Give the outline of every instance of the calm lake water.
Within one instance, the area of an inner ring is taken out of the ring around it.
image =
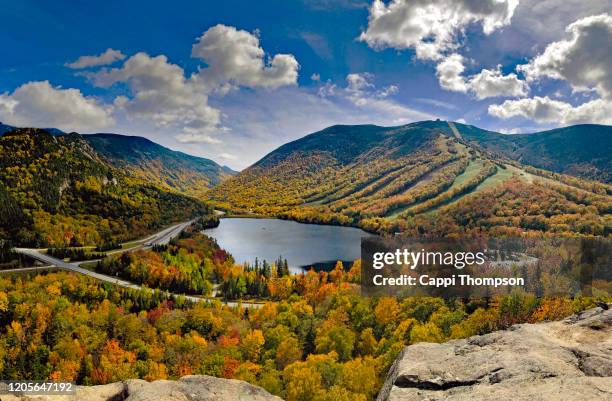
[[[221,247],[232,254],[237,263],[253,263],[257,258],[271,262],[277,260],[280,255],[287,260],[293,272],[301,272],[303,268],[312,266],[316,269],[327,269],[335,264],[338,259],[349,264],[360,257],[360,239],[372,235],[356,228],[325,225],[307,224],[275,219],[237,218],[222,218],[218,227],[205,230],[205,234],[215,238]]]

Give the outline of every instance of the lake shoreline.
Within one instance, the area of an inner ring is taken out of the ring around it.
[[[311,267],[321,270],[327,270],[332,261],[355,261],[361,257],[361,238],[373,235],[357,227],[299,222],[294,220],[266,217],[243,216],[238,217],[226,216],[220,219],[219,227],[204,230],[203,233],[215,239],[222,248],[233,255],[236,263],[254,263],[256,259],[260,261],[267,260],[270,264],[276,261],[281,257],[287,260],[293,273],[300,273],[306,271]]]

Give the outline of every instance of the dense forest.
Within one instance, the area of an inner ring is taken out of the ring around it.
[[[217,184],[222,180],[236,173],[227,167],[219,165],[211,160],[168,149],[143,137],[112,134],[94,134],[82,136],[95,150],[99,154],[109,161],[114,166],[131,175],[155,184],[166,190],[176,191],[194,196],[201,196],[211,187]]]
[[[211,295],[213,281],[217,282],[221,280],[223,272],[231,270],[234,263],[233,258],[218,246],[214,240],[196,231],[184,231],[178,239],[173,239],[167,246],[157,246],[150,250],[139,250],[105,258],[97,263],[96,270],[109,275],[118,276],[139,284],[144,284],[152,288],[158,288],[183,293],[206,295]]]
[[[515,323],[557,319],[594,305],[594,299],[539,299],[519,293],[483,301],[444,300],[436,298],[362,298],[355,284],[359,276],[357,263],[347,272],[340,266],[331,273],[312,271],[295,277],[296,285],[293,291],[282,290],[282,281],[275,282],[277,302],[269,302],[259,309],[228,308],[217,302],[192,305],[181,299],[172,299],[161,292],[124,290],[101,284],[79,275],[58,273],[0,278],[0,376],[6,379],[35,379],[74,380],[82,384],[100,384],[136,377],[148,380],[175,378],[189,374],[202,374],[247,380],[291,401],[373,400],[391,364],[403,346],[421,341],[440,342],[505,328]]]
[[[604,182],[590,181],[521,164],[506,156],[492,145],[507,142],[497,134],[458,124],[457,135],[452,135],[450,122],[423,122],[392,128],[369,126],[334,126],[278,148],[256,164],[214,188],[210,195],[216,206],[236,214],[267,215],[307,222],[358,226],[373,232],[445,235],[454,234],[477,234],[540,235],[545,232],[560,235],[608,235],[612,230],[612,187]]]
[[[70,246],[99,245],[118,242],[140,237],[173,222],[186,220],[192,216],[212,213],[210,207],[195,199],[163,190],[152,184],[127,175],[111,166],[78,134],[54,135],[44,130],[32,129],[19,129],[5,133],[0,138],[0,237],[11,240],[17,244],[40,247],[47,246],[60,248]]]

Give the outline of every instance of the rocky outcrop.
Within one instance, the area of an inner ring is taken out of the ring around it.
[[[477,401],[491,400],[536,401],[579,401],[612,400],[612,310],[596,308],[559,322],[517,325],[507,330],[461,340],[455,340],[443,344],[421,343],[406,347],[394,363],[376,401],[433,401],[437,400],[454,401],[464,400]]]
[[[22,396],[0,395],[0,401],[283,401],[261,388],[239,380],[224,379],[207,376],[186,376],[176,381],[162,380],[151,382],[147,382],[143,380],[132,380],[104,385],[94,386],[77,386],[76,396],[36,396],[32,395]]]

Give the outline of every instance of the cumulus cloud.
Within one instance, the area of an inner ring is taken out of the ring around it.
[[[367,30],[360,35],[360,39],[375,49],[393,48],[398,49],[415,49],[417,59],[437,61],[436,72],[441,87],[447,90],[472,94],[478,99],[501,96],[521,96],[526,94],[527,86],[515,74],[503,75],[499,67],[494,70],[484,69],[479,73],[470,77],[462,76],[465,70],[464,59],[457,51],[460,46],[460,36],[470,24],[480,24],[484,33],[488,34],[510,23],[519,0],[485,0],[481,1],[465,0],[393,0],[387,4],[380,0],[375,0],[371,6]]]
[[[461,92],[468,92],[468,86],[465,79],[462,75],[465,69],[463,62],[463,57],[460,55],[455,53],[446,58],[436,66],[436,72],[441,87],[447,90]]]
[[[346,78],[347,84],[346,90],[353,93],[361,93],[370,88],[374,88],[374,84],[372,82],[373,74],[367,72],[363,73],[354,73],[348,74]]]
[[[489,34],[505,25],[509,24],[519,0],[393,0],[387,4],[381,0],[375,0],[370,8],[367,30],[361,33],[360,40],[364,41],[371,47],[375,49],[393,48],[398,49],[415,48],[417,58],[427,60],[439,60],[443,58],[445,53],[454,50],[458,47],[458,34],[462,33],[467,26],[474,23],[481,23],[484,34]]]
[[[530,63],[517,67],[518,70],[523,72],[528,80],[537,80],[545,77],[565,80],[577,91],[581,91],[594,89],[602,96],[608,98],[612,95],[612,53],[609,48],[612,41],[612,18],[608,13],[580,19],[568,26],[566,30],[570,37],[565,40],[557,41],[549,44],[543,53],[534,58]]]
[[[181,131],[175,138],[180,142],[217,144],[221,141],[214,135],[227,130],[222,123],[222,112],[209,104],[209,95],[223,96],[240,87],[275,89],[283,86],[296,84],[299,66],[293,55],[279,54],[267,59],[257,35],[225,25],[216,25],[205,32],[192,47],[192,56],[205,62],[207,66],[188,76],[180,66],[170,62],[165,55],[151,56],[143,52],[138,53],[127,59],[122,66],[110,69],[104,68],[88,75],[96,86],[109,87],[118,83],[127,85],[130,96],[118,96],[114,102],[115,108],[129,119],[138,118],[153,122],[158,127],[174,128]]]
[[[507,101],[498,105],[491,105],[488,110],[491,115],[504,119],[519,116],[541,123],[551,123],[570,124],[590,122],[608,124],[612,123],[612,72],[610,68],[612,64],[612,54],[609,49],[609,45],[612,41],[612,17],[606,14],[582,18],[569,25],[566,30],[569,38],[550,43],[543,52],[526,64],[516,68],[524,73],[529,82],[548,78],[566,81],[574,91],[595,91],[600,97],[575,106],[565,101],[551,99],[547,96]]]
[[[550,99],[548,96],[542,97],[537,96],[532,98],[527,98],[515,100],[508,100],[498,105],[490,105],[488,109],[489,114],[503,119],[507,119],[513,117],[521,117],[533,120],[539,123],[549,123],[565,125],[583,123],[593,123],[612,124],[612,103],[604,99],[597,99],[575,106],[567,102]]]
[[[595,1],[575,0],[520,0],[520,3],[515,12],[512,22],[512,27],[520,32],[525,33],[528,38],[532,38],[538,43],[547,43],[556,40],[561,36],[568,25],[578,19],[594,15],[598,15],[612,10],[612,0],[599,0]]]
[[[121,51],[108,48],[106,51],[99,55],[89,56],[81,56],[75,61],[71,63],[67,63],[66,66],[73,69],[80,69],[99,66],[112,64],[118,61],[125,59],[126,57]]]
[[[217,129],[220,123],[220,111],[208,105],[208,97],[206,91],[195,77],[186,78],[183,70],[180,66],[170,63],[165,55],[153,57],[141,52],[129,58],[121,67],[112,69],[104,69],[91,75],[94,84],[100,87],[108,87],[119,82],[127,84],[131,93],[131,98],[121,96],[115,99],[115,107],[126,112],[128,116],[150,119],[158,126],[164,127],[173,126],[179,126],[184,132],[183,140],[198,141],[198,133],[204,137]]]
[[[38,81],[24,84],[19,87],[12,93],[5,93],[0,95],[0,121],[9,124],[19,126],[52,127],[68,131],[92,131],[110,126],[114,123],[111,113],[111,108],[102,105],[92,98],[86,97],[77,89],[63,89],[59,87],[54,87],[47,81]]]
[[[519,79],[516,74],[512,73],[503,76],[500,65],[495,70],[483,69],[477,74],[467,77],[462,74],[465,70],[463,57],[457,53],[453,53],[438,64],[436,68],[436,72],[441,87],[447,90],[472,94],[479,100],[492,97],[507,96],[517,97],[526,95],[528,91],[528,87],[527,83]]]
[[[244,30],[239,30],[233,27],[220,24],[207,30],[192,47],[192,57],[198,58],[208,63],[208,68],[201,70],[200,75],[205,81],[222,82],[230,82],[238,85],[252,87],[277,88],[281,86],[296,84],[298,75],[299,64],[293,55],[287,54],[277,54],[266,60],[264,50],[260,45],[258,36]]]

